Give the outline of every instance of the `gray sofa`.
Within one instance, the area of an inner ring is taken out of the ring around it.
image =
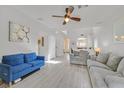
[[[79,54],[77,55],[76,56],[74,52],[74,54],[70,54],[70,63],[73,64],[87,65],[87,60],[89,56],[88,53],[88,51],[80,50]]]
[[[107,87],[112,88],[124,88],[124,58],[118,56],[114,56],[111,54],[109,54],[107,58],[107,56],[101,57],[101,58],[100,60],[97,56],[96,60],[90,60],[92,59],[87,60],[87,65],[89,73],[91,79],[92,87],[97,88],[109,88]],[[105,62],[99,62],[101,61],[107,61]]]

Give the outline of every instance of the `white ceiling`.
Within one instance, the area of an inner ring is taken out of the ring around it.
[[[124,16],[124,6],[116,6],[108,5],[110,6],[104,5],[91,5],[93,6],[89,5],[89,6],[84,8],[83,6],[80,10],[79,10],[77,6],[73,6],[75,7],[74,11],[72,15],[75,16],[80,16],[82,20],[81,21],[81,22],[70,21],[68,24],[63,26],[62,23],[63,23],[63,19],[59,18],[54,18],[50,16],[53,15],[64,15],[65,13],[65,8],[69,6],[59,5],[32,5],[28,6],[15,6],[13,7],[19,10],[27,15],[31,17],[35,20],[38,21],[38,18],[41,18],[40,22],[48,26],[49,27],[57,29],[67,30],[72,29],[77,29],[85,27],[91,27],[103,24],[107,22],[113,21],[120,17]]]

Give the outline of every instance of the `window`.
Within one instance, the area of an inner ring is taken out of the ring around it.
[[[84,38],[78,38],[77,43],[77,47],[78,49],[82,49],[87,47],[87,38],[83,37]]]

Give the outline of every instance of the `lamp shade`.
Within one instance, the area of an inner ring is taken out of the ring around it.
[[[99,48],[95,48],[95,50],[96,52],[100,52],[102,50]]]

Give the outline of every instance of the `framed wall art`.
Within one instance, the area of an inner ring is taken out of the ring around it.
[[[11,21],[9,21],[9,41],[12,42],[25,42],[29,43],[30,41],[28,34],[30,33],[30,28],[23,25],[18,24]]]

